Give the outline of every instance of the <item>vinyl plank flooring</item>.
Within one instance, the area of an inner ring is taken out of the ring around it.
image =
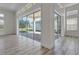
[[[6,35],[8,36],[0,36],[0,55],[79,55],[79,38],[69,37],[62,37],[58,39],[55,40],[55,47],[54,48],[49,50],[50,49],[45,48],[41,48],[41,43],[36,41],[33,41],[32,39],[24,37],[24,36],[10,35]]]

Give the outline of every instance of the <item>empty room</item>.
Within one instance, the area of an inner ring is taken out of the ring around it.
[[[0,55],[79,55],[79,3],[0,3]]]

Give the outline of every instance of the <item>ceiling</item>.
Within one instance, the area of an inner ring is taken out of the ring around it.
[[[2,8],[13,11],[17,11],[27,4],[28,3],[0,3],[0,8]],[[74,4],[75,3],[57,3],[62,7],[66,7]]]
[[[67,7],[69,5],[74,3],[60,3],[63,7]]]
[[[78,3],[58,3],[58,5],[59,5],[63,8],[71,6],[76,4]]]
[[[0,3],[0,8],[2,8],[13,11],[17,11],[22,8],[22,7],[26,5],[26,3]]]

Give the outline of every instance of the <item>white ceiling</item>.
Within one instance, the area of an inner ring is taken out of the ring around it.
[[[74,3],[60,3],[63,7],[67,7],[69,5]]]
[[[26,5],[26,3],[0,3],[0,8],[2,8],[13,11],[17,11],[22,8],[22,7]]]
[[[7,10],[17,11],[27,4],[28,3],[0,3],[0,8],[9,9]],[[57,3],[62,7],[67,7],[74,4],[75,3]]]
[[[58,5],[59,5],[63,8],[71,6],[76,4],[78,3],[58,3]]]

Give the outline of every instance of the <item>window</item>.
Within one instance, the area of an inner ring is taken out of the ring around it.
[[[67,14],[67,16],[78,14],[78,10],[71,10],[73,11],[68,11]]]
[[[3,19],[4,15],[5,14],[0,14],[0,18],[1,16]]]
[[[19,19],[19,31],[21,32],[25,32],[26,30],[26,17],[23,17]]]
[[[73,18],[71,19],[67,19],[67,30],[77,30],[77,18]]]
[[[41,32],[41,11],[36,11],[38,12],[35,12],[24,17],[23,17],[19,20],[19,24],[20,32],[32,32],[36,33],[37,32]]]
[[[33,18],[33,14],[31,14],[27,16],[27,19],[28,23],[27,24],[27,28],[29,32],[33,32],[33,31],[34,27],[33,29],[34,25],[33,27],[34,22],[33,24],[34,19]]]
[[[4,27],[4,14],[0,14],[0,31],[3,31]]]
[[[39,12],[35,12],[34,15],[34,24],[35,22],[34,26],[35,32],[41,32],[41,11],[37,11]]]

